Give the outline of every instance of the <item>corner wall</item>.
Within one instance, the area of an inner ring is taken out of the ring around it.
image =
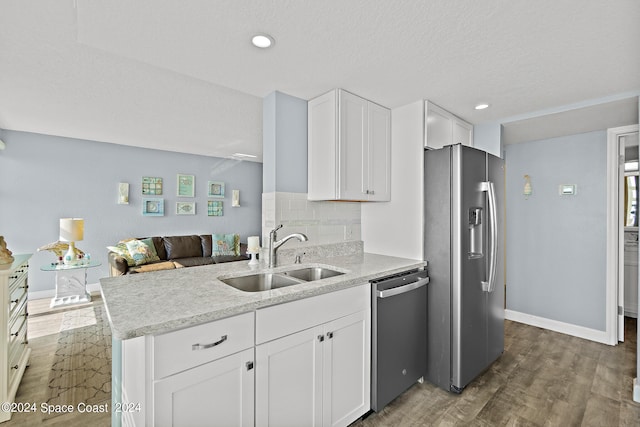
[[[15,253],[33,253],[29,274],[30,292],[54,290],[55,273],[40,271],[40,266],[54,261],[54,255],[49,251],[36,252],[38,247],[59,240],[59,217],[81,217],[85,219],[85,237],[77,246],[103,265],[88,270],[88,283],[97,283],[99,278],[109,275],[106,245],[112,245],[125,238],[164,235],[225,233],[239,233],[245,243],[247,235],[259,235],[261,222],[262,163],[258,163],[146,149],[92,141],[5,130],[2,135],[7,147],[0,154],[0,235],[4,235],[9,249]],[[150,196],[164,199],[165,216],[160,217],[142,216],[142,176],[163,178],[164,190],[162,196]],[[225,182],[225,196],[223,200],[224,217],[207,216],[207,184],[208,180]],[[177,197],[177,173],[195,175],[195,198]],[[130,186],[130,205],[117,205],[118,182],[128,182]],[[176,215],[177,201],[196,202],[196,215]],[[240,190],[240,207],[231,207],[231,189]]]
[[[607,141],[606,130],[577,135],[509,145],[505,147],[506,171],[506,198],[507,202],[506,225],[507,282],[506,309],[521,315],[545,319],[596,331],[606,331],[606,308],[604,303],[606,291],[606,147]],[[560,196],[558,190],[559,184],[577,184],[577,193],[573,196]],[[533,192],[529,197],[523,195],[524,175],[530,175]]]
[[[308,168],[307,129],[308,116],[307,101],[278,92],[273,92],[263,99],[263,145],[264,179],[262,201],[262,228],[261,247],[267,248],[270,231],[282,223],[283,228],[278,231],[279,238],[298,232],[305,234],[309,239],[306,243],[295,240],[288,241],[283,248],[295,248],[336,243],[360,241],[361,237],[361,212],[359,203],[322,201],[307,201]]]

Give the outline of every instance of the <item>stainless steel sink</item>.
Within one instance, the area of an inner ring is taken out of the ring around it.
[[[279,272],[262,273],[236,277],[220,278],[221,281],[228,285],[245,292],[257,292],[280,288],[312,281],[319,280],[344,274],[346,273],[322,267],[309,267],[305,268],[301,268]]]
[[[344,273],[326,268],[320,267],[309,267],[311,268],[306,268],[289,271],[284,272],[285,275],[297,278],[301,280],[310,281],[319,280],[340,275],[344,274]]]
[[[264,273],[245,276],[228,278],[219,280],[237,289],[247,292],[256,292],[279,288],[301,283],[300,281],[277,273]]]

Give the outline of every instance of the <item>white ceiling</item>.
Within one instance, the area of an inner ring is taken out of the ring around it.
[[[593,0],[428,0],[322,0],[188,0],[106,0],[101,2],[85,0],[3,0],[0,4],[0,128],[35,132],[205,155],[225,157],[235,152],[262,154],[262,98],[275,90],[308,99],[339,86],[391,108],[426,98],[476,125],[527,113],[640,90],[640,2],[636,0],[599,1]],[[267,32],[276,39],[275,47],[265,52],[250,45],[249,38],[256,32]],[[492,105],[488,110],[475,111],[472,106],[481,101]]]

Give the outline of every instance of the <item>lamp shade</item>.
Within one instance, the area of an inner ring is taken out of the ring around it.
[[[84,220],[81,218],[60,218],[60,232],[59,241],[73,242],[83,240],[84,228]]]

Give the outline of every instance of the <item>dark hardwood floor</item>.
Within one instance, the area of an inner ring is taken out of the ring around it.
[[[417,384],[395,400],[381,412],[353,424],[359,427],[401,426],[640,426],[640,403],[632,402],[632,382],[636,374],[636,319],[626,318],[626,342],[614,347],[596,343],[534,327],[509,321],[505,322],[505,352],[489,370],[473,382],[459,395],[448,393],[428,383]],[[32,354],[30,363],[17,394],[17,402],[41,402],[45,399],[48,377],[56,347],[62,314],[74,309],[50,310],[47,301],[30,301],[29,331]],[[3,426],[110,426],[109,414],[69,414],[44,421],[41,414],[17,414]],[[98,295],[91,304],[102,303]]]
[[[640,404],[632,401],[633,379],[636,375],[636,319],[626,318],[626,342],[613,347],[510,321],[505,321],[505,353],[485,373],[475,380],[459,395],[446,392],[428,383],[417,384],[396,399],[382,411],[353,424],[358,427],[399,426],[640,426]]]

